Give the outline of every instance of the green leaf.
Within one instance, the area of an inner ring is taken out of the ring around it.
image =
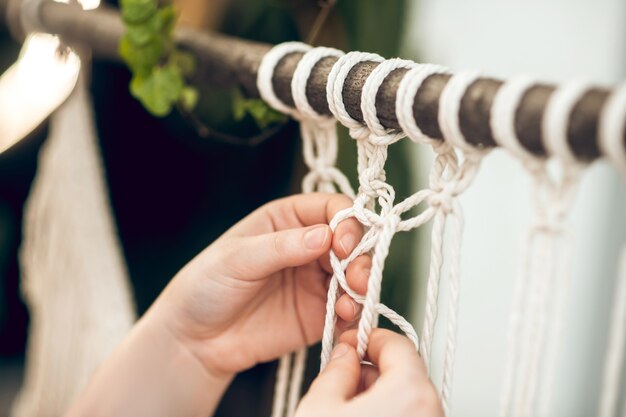
[[[173,5],[169,4],[159,9],[157,13],[158,19],[158,29],[163,35],[170,36],[173,32],[175,25],[177,16],[176,11]]]
[[[127,34],[129,41],[138,46],[142,46],[155,39],[156,38],[161,38],[170,37],[173,28],[175,23],[176,15],[173,6],[170,5],[160,9],[145,21],[138,24],[127,23]]]
[[[148,26],[144,24],[134,25],[129,24],[127,31],[125,35],[130,43],[131,43],[135,46],[142,46],[147,44],[154,39],[156,35],[154,31]]]
[[[260,99],[254,99],[246,98],[239,89],[234,89],[232,97],[232,105],[233,117],[236,121],[240,121],[248,114],[252,117],[258,127],[262,130],[268,127],[269,125],[286,120],[286,116],[270,108],[265,102]]]
[[[132,95],[141,101],[145,108],[151,113],[156,116],[161,117],[165,116],[171,112],[172,108],[181,98],[184,86],[183,78],[179,71],[173,67],[165,67],[161,68],[156,68],[148,77],[134,76],[131,82],[130,87]]]
[[[121,11],[123,22],[130,24],[138,24],[146,21],[157,12],[158,5],[156,0],[121,0]]]
[[[253,118],[260,129],[265,129],[271,124],[284,121],[286,118],[286,116],[270,108],[266,103],[259,99],[247,99],[247,111]]]
[[[180,103],[183,109],[187,111],[190,111],[194,109],[198,101],[198,92],[196,88],[190,87],[184,87],[181,93],[180,98]]]
[[[147,76],[159,62],[164,50],[164,41],[160,38],[153,38],[143,45],[137,45],[133,43],[127,33],[121,40],[119,47],[119,54],[127,64],[135,75]]]

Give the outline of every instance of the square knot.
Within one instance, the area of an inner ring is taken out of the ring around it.
[[[392,212],[382,217],[382,227],[383,229],[392,230],[394,234],[398,230],[398,226],[402,220],[400,216],[400,215],[397,214],[393,212]]]
[[[369,129],[365,126],[361,125],[356,125],[354,126],[350,126],[349,129],[349,136],[357,140],[366,140],[370,133]]]
[[[388,146],[396,142],[405,137],[405,134],[402,132],[393,132],[393,131],[383,135],[379,135],[375,133],[370,133],[368,137],[369,143],[376,146]]]
[[[454,199],[456,195],[452,193],[446,188],[436,192],[429,197],[428,198],[428,204],[432,207],[441,210],[446,214],[451,214],[454,210]]]

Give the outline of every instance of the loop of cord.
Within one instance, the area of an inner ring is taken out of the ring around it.
[[[599,146],[601,151],[620,172],[626,178],[626,149],[624,145],[624,138],[626,134],[626,83],[624,83],[612,93],[601,112],[599,124]]]
[[[493,133],[494,141],[509,152],[529,168],[534,167],[541,164],[544,160],[539,158],[522,145],[517,134],[515,124],[515,116],[521,102],[527,91],[537,83],[533,78],[525,76],[519,76],[510,79],[499,88],[494,98],[492,105],[490,119],[490,126]]]
[[[276,95],[273,84],[273,77],[275,69],[279,62],[288,55],[295,53],[307,53],[312,47],[300,42],[286,42],[274,46],[270,51],[266,53],[262,59],[257,72],[257,88],[262,99],[273,108],[278,111],[288,115],[296,120],[300,120],[301,115],[296,109],[291,107],[286,104]]]
[[[409,70],[402,79],[398,87],[396,99],[396,117],[401,128],[406,134],[408,138],[416,143],[430,145],[436,150],[441,148],[440,152],[444,152],[450,149],[449,144],[440,139],[430,137],[421,131],[415,120],[413,105],[418,91],[426,79],[435,74],[449,74],[449,70],[442,66],[430,64],[421,64]]]
[[[544,139],[544,145],[549,155],[556,157],[567,166],[575,166],[581,163],[573,152],[568,142],[568,136],[567,131],[569,124],[569,120],[574,106],[586,92],[592,88],[592,84],[585,80],[577,80],[568,83],[561,86],[551,95],[542,120],[542,135]]]

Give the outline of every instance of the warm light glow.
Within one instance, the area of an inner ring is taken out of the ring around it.
[[[58,53],[59,41],[57,37],[43,34],[33,34],[28,36],[19,59],[0,78],[0,152],[6,150],[31,132],[45,120],[70,94],[77,82],[81,64],[78,56],[73,51],[62,55]]]
[[[81,66],[80,59],[74,52],[68,51],[62,54],[58,52],[60,44],[58,37],[45,34],[32,34],[27,37],[18,61],[7,70],[0,78],[0,153],[12,146],[31,132],[39,125],[59,106],[63,103],[70,94],[76,84]],[[100,4],[100,0],[78,0],[85,10],[96,9]],[[55,0],[66,4],[70,0]]]

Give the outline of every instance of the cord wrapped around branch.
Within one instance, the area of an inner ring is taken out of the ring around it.
[[[270,45],[209,33],[181,28],[176,35],[180,45],[194,53],[198,60],[197,81],[222,87],[240,85],[252,96],[259,97],[256,83],[257,71],[262,58],[271,47]],[[49,33],[58,34],[68,45],[88,43],[96,58],[118,60],[117,45],[125,30],[118,12],[108,7],[88,12],[71,5],[43,0],[40,12],[41,23]],[[610,89],[594,87],[588,89],[572,108],[567,130],[567,142],[573,154],[581,161],[589,161],[600,157],[602,153],[598,141],[598,129],[600,114],[611,93]],[[490,78],[478,78],[469,87],[461,102],[460,115],[460,127],[469,144],[480,147],[498,147],[490,124],[490,110],[497,94],[504,81]],[[522,146],[531,153],[540,156],[547,154],[541,127],[548,100],[557,87],[549,84],[536,84],[521,96],[515,119],[515,129]],[[452,74],[435,74],[426,79],[416,95],[413,108],[417,124],[424,134],[434,138],[443,137],[437,116],[440,97]],[[376,98],[376,108],[382,125],[386,128],[396,129],[400,128],[396,115],[395,103],[398,87],[407,70],[402,68],[396,70],[384,81]],[[347,111],[355,120],[363,122],[360,99],[365,80],[379,63],[366,61],[358,64],[348,75],[343,93]],[[315,111],[324,115],[330,115],[326,98],[326,80],[337,57],[329,57],[320,61],[312,70],[306,91],[309,102]],[[291,82],[297,64],[302,57],[302,53],[293,53],[278,63],[273,81],[276,95],[284,102],[292,106]],[[5,14],[5,22],[16,23],[15,8],[7,9],[8,0],[0,0],[0,14]],[[622,132],[622,149],[626,140],[626,132]]]

